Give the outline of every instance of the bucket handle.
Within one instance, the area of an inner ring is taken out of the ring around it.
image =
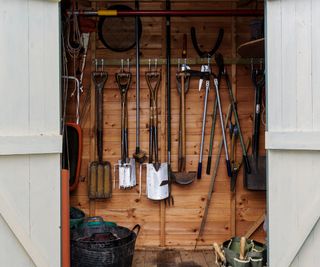
[[[132,229],[131,231],[136,233],[136,235],[137,237],[140,231],[141,227],[139,224],[136,224]],[[135,232],[136,229],[137,232]]]

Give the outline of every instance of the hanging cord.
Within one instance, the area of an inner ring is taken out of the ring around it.
[[[78,16],[73,12],[76,8],[76,5],[75,0],[73,0],[72,14],[68,15],[66,19],[66,49],[71,57],[74,58],[78,58],[82,48],[83,48],[83,40],[82,40],[78,22]],[[72,30],[71,32],[71,28],[72,26]]]

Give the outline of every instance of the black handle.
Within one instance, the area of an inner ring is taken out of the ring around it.
[[[208,175],[209,175],[211,170],[211,166],[212,156],[208,156],[207,164],[206,173]]]
[[[199,162],[198,165],[197,175],[197,179],[201,179],[202,173],[202,162]]]
[[[141,229],[141,226],[138,224],[136,224],[132,229],[131,231],[136,233],[137,237]],[[135,232],[136,231],[138,232]]]
[[[244,154],[243,159],[245,163],[245,169],[246,173],[250,174],[251,172],[251,168],[248,157],[249,156],[245,155]]]
[[[227,172],[229,177],[233,176],[232,175],[231,166],[230,160],[226,160]]]
[[[217,38],[214,46],[209,52],[205,51],[201,51],[198,44],[196,36],[195,28],[193,26],[191,29],[191,37],[194,48],[200,57],[204,58],[205,57],[212,57],[218,49],[220,47],[224,34],[224,29],[222,28],[219,29],[218,36]]]

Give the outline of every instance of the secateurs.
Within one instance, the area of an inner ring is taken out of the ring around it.
[[[121,103],[121,158],[118,162],[114,167],[114,171],[116,174],[116,168],[118,165],[119,175],[119,189],[127,189],[136,186],[136,181],[135,158],[129,158],[128,143],[128,116],[127,97],[127,93],[129,89],[131,81],[132,74],[130,72],[130,63],[128,58],[127,61],[127,66],[128,70],[125,72],[123,64],[123,58],[121,61],[121,71],[115,74],[116,82],[118,86],[120,91]]]
[[[159,159],[158,152],[158,120],[157,107],[158,97],[157,97],[161,79],[161,73],[157,69],[157,60],[155,60],[155,65],[154,70],[151,70],[151,60],[149,60],[149,70],[145,74],[145,76],[149,90],[150,96],[149,128],[149,162],[145,164],[147,169],[146,183],[147,193],[147,198],[154,200],[161,200],[169,198],[168,175],[168,163],[161,163]],[[140,193],[141,191],[141,179],[142,167],[140,164]]]

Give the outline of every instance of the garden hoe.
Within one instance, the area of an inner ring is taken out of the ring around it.
[[[101,65],[102,67],[101,71],[98,71],[98,64],[96,59],[96,71],[92,73],[92,79],[95,85],[95,92],[96,114],[96,129],[97,147],[98,161],[91,162],[89,169],[89,199],[105,199],[111,197],[112,189],[111,168],[111,164],[107,161],[103,161],[103,91],[105,83],[108,77],[108,73],[103,71],[103,60]]]
[[[150,62],[149,60],[149,71],[145,72],[145,76],[149,90],[150,96],[149,128],[149,163],[145,163],[147,170],[146,180],[147,198],[154,200],[163,200],[169,198],[168,163],[160,163],[158,155],[158,131],[157,96],[160,83],[161,79],[161,75],[160,71],[157,71],[157,60],[155,60],[155,70],[151,71]],[[141,178],[142,168],[140,164],[140,187],[141,185]]]
[[[129,158],[128,143],[128,116],[127,97],[127,93],[129,89],[131,81],[132,74],[130,72],[129,59],[127,59],[128,71],[124,71],[123,62],[123,58],[121,61],[121,71],[115,74],[116,81],[118,85],[120,91],[121,101],[121,159],[117,162],[119,163],[114,165],[114,173],[116,173],[116,168],[118,165],[119,189],[128,189],[136,186],[136,182],[135,159],[133,158]]]
[[[192,183],[196,176],[196,172],[186,172],[186,121],[185,96],[185,92],[189,89],[186,89],[186,81],[191,77],[186,71],[182,71],[177,74],[177,79],[178,83],[181,82],[181,86],[178,86],[178,88],[181,88],[180,93],[180,105],[179,128],[179,145],[178,168],[178,172],[173,172],[172,175],[175,182],[182,185],[186,185]]]

